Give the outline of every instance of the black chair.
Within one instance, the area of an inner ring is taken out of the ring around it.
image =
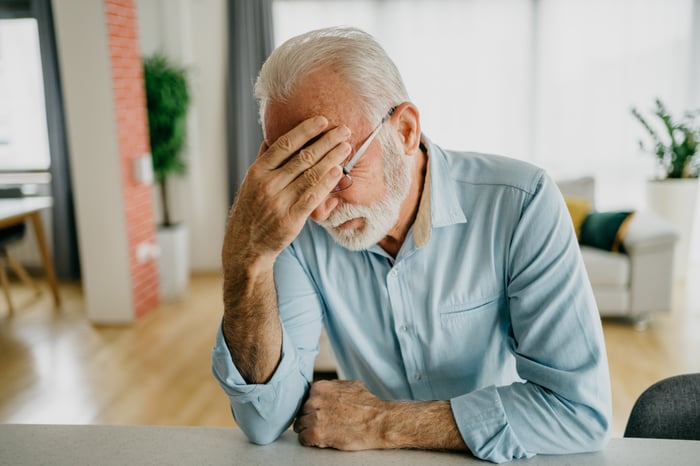
[[[9,314],[13,315],[14,309],[10,295],[9,282],[6,271],[6,263],[24,283],[35,290],[36,294],[40,294],[40,289],[31,278],[24,268],[9,252],[8,247],[12,244],[21,241],[24,237],[26,230],[26,223],[20,223],[0,228],[0,285],[2,286],[8,306]],[[5,198],[22,198],[22,192],[20,188],[0,188],[0,199]]]
[[[624,437],[694,440],[700,440],[700,373],[696,373],[670,377],[657,382],[645,390],[636,401],[631,413],[625,430]]]

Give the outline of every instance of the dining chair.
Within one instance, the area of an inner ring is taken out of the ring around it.
[[[700,373],[694,373],[670,377],[657,382],[645,390],[636,401],[631,412],[623,437],[693,440],[700,440]]]
[[[33,289],[37,295],[40,294],[41,290],[30,276],[22,265],[13,257],[8,248],[11,245],[20,241],[24,238],[26,230],[26,222],[20,223],[0,228],[0,285],[2,286],[8,307],[8,311],[10,316],[14,313],[14,308],[11,297],[9,283],[5,265],[9,266],[25,285]],[[18,198],[22,197],[22,192],[20,188],[0,188],[0,199],[5,198]]]

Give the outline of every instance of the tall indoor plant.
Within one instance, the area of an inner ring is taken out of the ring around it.
[[[647,203],[650,209],[672,222],[678,229],[680,237],[676,250],[674,271],[677,278],[685,277],[692,241],[700,228],[694,225],[698,191],[698,178],[700,172],[700,111],[686,112],[681,119],[674,118],[660,99],[656,99],[652,114],[655,120],[648,120],[636,108],[632,108],[632,114],[640,122],[651,139],[652,145],[647,147],[641,140],[639,144],[641,149],[652,154],[656,159],[660,168],[660,177],[648,182],[646,191]]]
[[[168,198],[168,181],[173,174],[184,174],[186,168],[183,158],[185,144],[187,112],[190,104],[190,96],[186,70],[171,61],[160,52],[143,59],[152,160],[155,178],[159,186],[162,208],[162,221],[158,228],[158,241],[160,249],[159,264],[160,286],[161,297],[167,300],[182,298],[187,288],[189,279],[189,267],[186,225],[173,221]]]

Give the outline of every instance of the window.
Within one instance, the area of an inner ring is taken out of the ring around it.
[[[631,106],[648,109],[659,96],[675,114],[688,109],[689,103],[693,0],[334,0],[277,0],[272,4],[276,44],[292,36],[321,26],[354,25],[376,36],[400,69],[411,97],[421,110],[424,133],[442,147],[496,153],[530,161],[546,169],[555,179],[591,174],[597,178],[599,208],[640,207],[645,179],[654,175],[654,159],[639,152],[637,141],[645,135],[630,113]]]
[[[44,88],[37,21],[31,17],[20,19],[0,19],[0,171],[47,171],[50,165],[50,158],[44,95]]]

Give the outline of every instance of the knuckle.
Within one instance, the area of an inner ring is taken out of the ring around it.
[[[319,399],[316,394],[314,394],[310,393],[309,398],[306,402],[304,406],[306,410],[310,413],[311,413],[318,410],[320,406],[319,407],[320,404]]]
[[[308,166],[312,166],[314,163],[314,155],[312,151],[308,148],[304,148],[299,152],[297,156],[298,162],[304,165]]]
[[[303,198],[301,202],[301,205],[302,209],[306,210],[310,209],[314,207],[318,204],[319,200],[319,196],[316,193],[312,192],[308,192]]]
[[[311,387],[310,393],[313,394],[317,394],[322,392],[326,390],[324,389],[329,385],[329,381],[325,380],[321,380],[313,383]]]
[[[303,174],[303,177],[307,185],[314,185],[318,184],[320,180],[320,176],[318,172],[315,168],[310,168],[306,170],[305,170]]]
[[[314,386],[318,389],[323,390],[327,388],[333,384],[333,382],[328,380],[321,380],[316,382],[315,381]]]
[[[289,135],[288,134],[284,134],[278,138],[275,144],[277,148],[283,151],[288,152],[292,150],[293,146],[292,141]]]
[[[255,180],[259,179],[262,175],[263,174],[263,170],[259,163],[253,163],[248,169],[245,176],[244,181],[251,180]]]
[[[259,192],[265,197],[269,197],[273,195],[274,194],[273,189],[273,185],[271,181],[270,180],[266,180],[266,181],[261,182],[258,187],[258,192]]]

